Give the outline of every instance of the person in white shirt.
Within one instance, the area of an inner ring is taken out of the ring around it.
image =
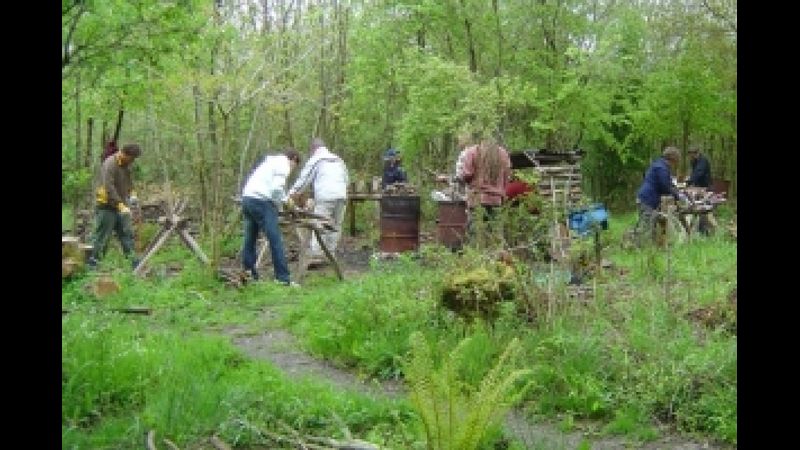
[[[257,257],[256,244],[259,231],[264,232],[269,244],[276,282],[290,286],[298,286],[291,280],[287,260],[284,250],[278,215],[281,206],[286,199],[285,188],[289,174],[300,162],[300,155],[296,150],[288,149],[281,154],[267,155],[249,177],[242,191],[242,208],[244,219],[243,268],[251,273],[254,279],[259,278],[256,266]]]
[[[328,150],[321,138],[313,138],[310,147],[310,156],[297,179],[289,190],[288,195],[293,201],[309,186],[313,186],[313,200],[314,206],[313,213],[327,217],[337,231],[324,231],[321,236],[326,246],[331,253],[335,252],[341,233],[341,228],[346,207],[347,189],[349,179],[346,165],[342,159]],[[326,260],[316,239],[312,239],[309,254],[311,265],[317,265],[324,264]]]

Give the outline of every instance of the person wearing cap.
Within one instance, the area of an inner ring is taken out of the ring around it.
[[[400,152],[394,148],[389,148],[384,154],[383,158],[384,164],[384,168],[381,185],[383,189],[395,183],[407,183],[407,176],[401,165],[401,161]]]
[[[286,286],[297,287],[297,283],[291,281],[279,223],[279,210],[286,200],[285,187],[290,173],[300,162],[300,155],[295,149],[288,149],[279,154],[269,154],[264,157],[249,177],[242,191],[242,211],[244,219],[244,234],[242,260],[244,270],[250,273],[254,279],[259,279],[256,264],[257,260],[256,243],[259,231],[263,232],[268,241],[273,265],[275,281]]]
[[[309,186],[313,186],[313,213],[327,218],[336,230],[323,230],[321,237],[326,246],[331,253],[335,253],[341,234],[341,229],[347,202],[347,186],[349,182],[349,177],[347,167],[343,159],[329,150],[321,138],[314,138],[309,146],[310,156],[288,193],[292,203],[296,202],[300,194]],[[316,239],[311,239],[309,253],[310,267],[326,265],[327,259]]]
[[[100,182],[96,193],[95,222],[92,241],[93,249],[88,263],[90,267],[95,267],[106,254],[108,242],[113,230],[121,244],[123,253],[126,258],[130,260],[134,268],[139,264],[134,252],[134,245],[130,206],[132,202],[132,188],[131,165],[141,154],[141,147],[137,144],[133,143],[127,145],[103,161],[100,172]]]
[[[662,156],[653,161],[645,173],[643,182],[637,193],[637,202],[639,206],[639,222],[638,226],[650,231],[651,238],[655,238],[655,226],[656,212],[660,206],[662,196],[672,195],[676,200],[684,201],[686,197],[678,191],[677,187],[673,184],[671,173],[675,171],[680,160],[680,151],[675,147],[667,147],[662,151]]]
[[[711,185],[711,173],[710,164],[707,158],[700,151],[697,147],[693,147],[688,150],[688,154],[690,158],[691,172],[686,184],[691,187],[702,187],[708,189]]]

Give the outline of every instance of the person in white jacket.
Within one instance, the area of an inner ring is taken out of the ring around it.
[[[309,185],[313,186],[313,193],[314,213],[327,217],[336,229],[336,231],[324,231],[321,236],[325,244],[332,253],[336,250],[341,233],[341,228],[346,207],[347,187],[349,180],[346,164],[341,158],[328,150],[321,138],[313,138],[310,147],[310,156],[292,187],[288,190],[288,196],[294,201]],[[326,260],[316,239],[312,239],[309,254],[311,265],[323,264]]]
[[[289,174],[300,162],[300,155],[295,149],[285,150],[282,154],[267,155],[249,177],[242,191],[242,210],[244,218],[244,238],[242,256],[244,269],[252,274],[254,280],[259,278],[256,266],[257,257],[256,244],[259,231],[263,231],[269,243],[275,278],[277,282],[288,286],[297,286],[290,278],[288,264],[283,245],[278,213],[286,197],[285,188]]]

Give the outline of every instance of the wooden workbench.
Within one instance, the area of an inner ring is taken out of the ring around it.
[[[347,197],[347,207],[349,218],[350,235],[355,237],[355,207],[356,203],[367,201],[380,201],[382,197],[382,194],[376,193],[352,193],[348,192]]]

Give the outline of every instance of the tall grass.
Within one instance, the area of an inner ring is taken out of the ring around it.
[[[622,232],[636,220],[632,214],[616,217],[610,230],[602,234],[603,257],[612,261],[614,267],[597,271],[589,298],[585,302],[569,296],[564,281],[553,281],[555,288],[549,293],[539,292],[531,279],[545,275],[533,269],[517,271],[522,287],[517,296],[549,296],[550,314],[535,314],[533,319],[520,317],[518,308],[504,304],[502,315],[487,327],[480,322],[468,323],[439,306],[441,283],[438,277],[480,264],[479,258],[492,259],[466,251],[463,256],[423,250],[422,270],[415,265],[367,276],[351,284],[344,284],[321,293],[309,294],[289,316],[292,328],[308,347],[324,357],[352,364],[370,374],[403,376],[403,369],[396,361],[410,350],[404,342],[418,330],[442,348],[453,349],[464,336],[477,337],[471,348],[471,368],[463,368],[466,379],[475,384],[485,375],[487,364],[514,337],[521,339],[527,367],[531,369],[534,388],[525,396],[529,414],[553,418],[563,417],[601,421],[605,433],[629,435],[638,440],[654,439],[665,425],[736,444],[736,336],[723,328],[709,327],[690,318],[692,310],[709,306],[729,308],[727,296],[736,283],[736,245],[722,236],[703,238],[672,248],[669,261],[662,249],[623,250],[620,244]]]
[[[64,319],[62,347],[62,443],[64,448],[141,448],[144,434],[150,429],[182,446],[204,439],[216,433],[233,445],[268,444],[264,430],[282,433],[282,423],[301,434],[341,437],[344,429],[358,436],[366,436],[396,449],[413,417],[408,406],[401,402],[375,400],[352,392],[338,392],[326,384],[309,380],[289,380],[268,363],[247,360],[223,338],[168,332],[149,332],[141,325],[109,316],[87,316],[76,314]]]
[[[636,217],[627,215],[612,219],[611,229],[603,234],[604,254],[615,266],[596,273],[588,300],[571,297],[565,282],[533,266],[518,269],[515,303],[524,298],[534,314],[520,314],[519,304],[504,301],[492,322],[463,318],[440,305],[443,277],[495,261],[489,252],[466,251],[462,256],[425,247],[418,258],[374,263],[369,274],[342,282],[329,278],[311,278],[298,293],[265,282],[241,290],[229,289],[177,242],[168,245],[153,259],[151,274],[146,280],[130,275],[125,262],[112,253],[106,263],[122,290],[98,300],[88,290],[96,274],[87,274],[62,285],[62,305],[73,311],[63,318],[62,349],[62,442],[66,448],[140,448],[144,433],[150,429],[183,445],[217,431],[229,442],[245,445],[268,442],[259,429],[279,429],[281,423],[310,434],[341,435],[343,422],[354,433],[393,449],[420,446],[419,419],[409,404],[374,401],[312,382],[289,381],[268,364],[246,360],[228,342],[197,333],[232,324],[262,326],[261,309],[281,305],[286,323],[310,352],[380,378],[404,378],[412,333],[419,332],[443,356],[459,348],[456,370],[463,388],[477,392],[495,360],[515,337],[520,341],[520,366],[531,370],[532,387],[522,399],[526,412],[569,423],[587,418],[602,423],[601,432],[627,435],[640,440],[653,439],[664,425],[736,444],[737,337],[726,328],[700,323],[690,315],[696,308],[730,308],[727,296],[736,283],[736,245],[723,237],[703,238],[672,248],[669,261],[659,249],[623,250],[619,238]],[[145,306],[154,310],[148,317],[123,317],[108,312],[112,307]],[[172,276],[166,266],[179,263],[182,272]],[[547,279],[552,289],[543,289],[539,278]]]

